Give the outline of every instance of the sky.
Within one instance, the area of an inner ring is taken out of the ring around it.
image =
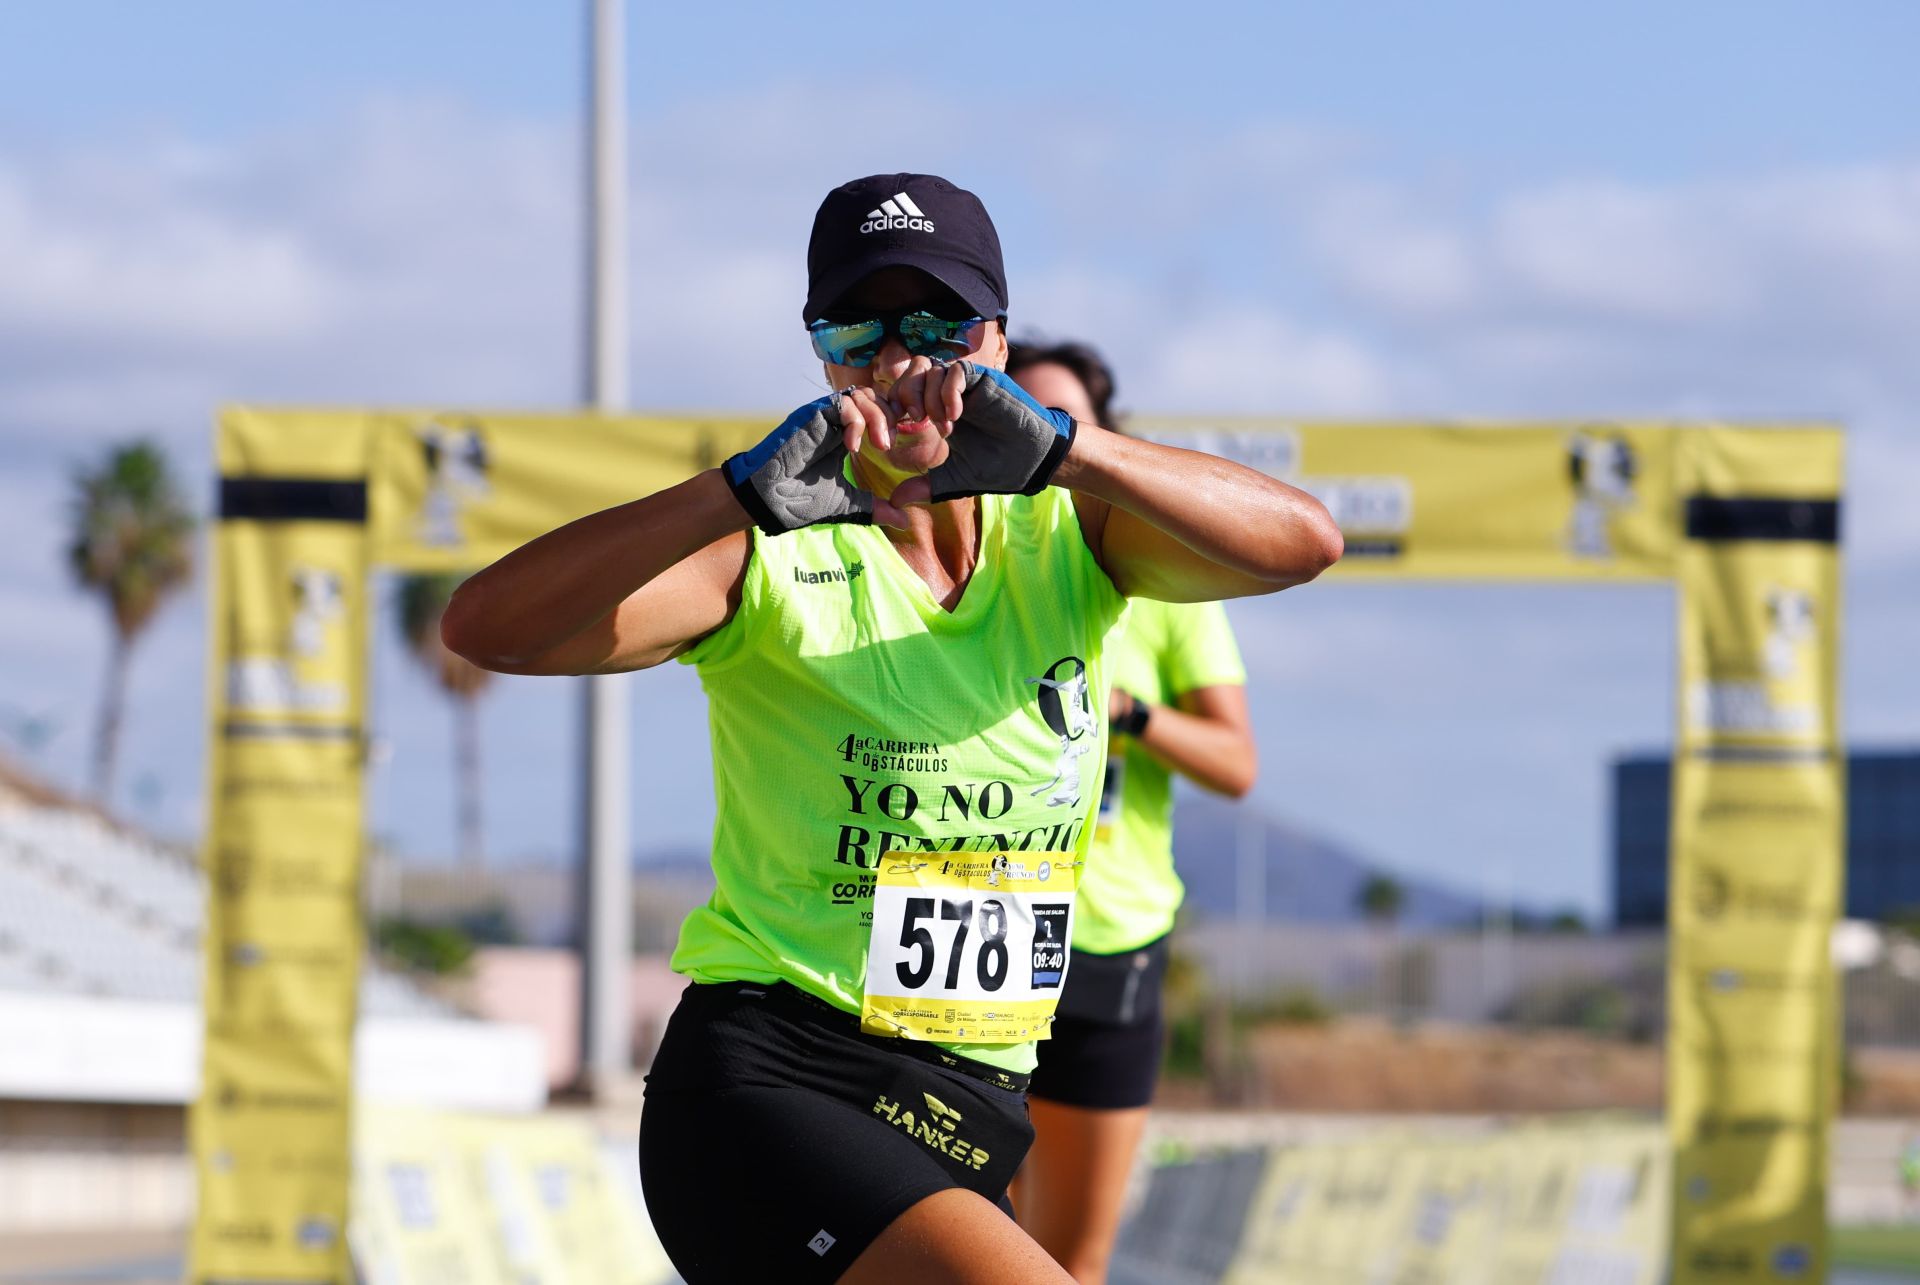
[[[1920,509],[1907,494],[1920,475],[1920,91],[1909,67],[1920,15],[1911,4],[1221,4],[1080,6],[984,1],[956,9],[727,4],[633,7],[630,34],[634,407],[782,413],[822,387],[798,326],[806,227],[824,189],[859,173],[941,172],[985,198],[1007,249],[1014,332],[1091,339],[1114,360],[1124,407],[1151,413],[1255,412],[1306,416],[1835,418],[1849,427],[1844,727],[1858,744],[1920,743]],[[128,435],[158,437],[206,503],[215,409],[229,402],[561,408],[580,400],[582,14],[568,4],[69,0],[0,6],[0,747],[67,785],[83,781],[108,638],[102,609],[69,586],[59,560],[71,470]],[[1263,758],[1256,802],[1412,875],[1606,914],[1606,762],[1670,739],[1673,600],[1664,588],[1326,585],[1235,606]],[[202,814],[204,578],[143,636],[135,657],[119,804],[136,820],[191,837]],[[495,860],[558,859],[573,848],[574,687],[558,680],[500,679],[485,701],[488,844]],[[443,860],[453,844],[448,709],[400,649],[390,618],[376,627],[375,837],[411,859]],[[702,846],[712,809],[701,698],[691,674],[672,666],[634,678],[636,830],[686,852]]]

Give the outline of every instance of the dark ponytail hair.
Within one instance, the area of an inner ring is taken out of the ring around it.
[[[1051,364],[1062,366],[1074,374],[1086,390],[1099,425],[1110,430],[1121,431],[1112,404],[1116,389],[1112,371],[1097,351],[1089,345],[1075,342],[1064,342],[1049,344],[1027,341],[1010,344],[1006,375],[1016,378],[1022,371],[1038,365]]]

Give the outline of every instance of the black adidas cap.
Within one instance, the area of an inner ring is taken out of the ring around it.
[[[1007,288],[998,235],[984,207],[975,195],[938,177],[918,174],[874,175],[847,183],[829,192],[817,211],[808,248],[809,288],[802,322],[816,321],[861,279],[881,267],[908,266],[923,270],[941,282],[984,317],[1003,317],[1007,310]]]

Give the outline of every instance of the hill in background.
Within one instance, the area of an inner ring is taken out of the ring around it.
[[[1390,874],[1405,894],[1399,924],[1416,930],[1474,924],[1481,914],[1481,899],[1438,882],[1407,876],[1342,843],[1250,807],[1195,793],[1180,797],[1176,807],[1176,862],[1187,887],[1187,911],[1210,920],[1235,918],[1240,846],[1244,840],[1261,851],[1265,872],[1264,918],[1270,921],[1338,925],[1360,922],[1358,901],[1361,887],[1372,874]],[[572,869],[564,864],[524,863],[468,872],[447,864],[403,863],[393,896],[380,909],[438,921],[477,913],[492,905],[507,909],[513,924],[512,938],[530,944],[559,944],[571,940],[575,892]],[[636,949],[669,950],[681,917],[710,893],[712,878],[705,851],[679,847],[635,854]]]
[[[1450,927],[1478,922],[1484,904],[1478,897],[1436,882],[1405,875],[1341,843],[1267,814],[1254,807],[1195,792],[1178,796],[1175,815],[1176,867],[1187,886],[1187,910],[1212,918],[1236,916],[1241,843],[1252,843],[1263,853],[1265,872],[1264,918],[1279,921],[1337,924],[1361,920],[1358,903],[1361,888],[1373,874],[1388,874],[1399,883],[1405,896],[1399,924],[1416,928]]]

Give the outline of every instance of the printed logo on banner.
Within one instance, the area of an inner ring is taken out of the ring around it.
[[[211,1237],[217,1242],[230,1245],[265,1246],[273,1244],[276,1238],[271,1225],[263,1221],[254,1220],[242,1222],[216,1222],[211,1229]]]
[[[333,1219],[322,1216],[311,1216],[301,1220],[297,1225],[295,1233],[295,1242],[300,1248],[316,1251],[331,1249],[338,1240],[337,1224]]]
[[[332,1093],[270,1088],[245,1089],[236,1081],[226,1079],[211,1097],[212,1103],[222,1112],[278,1112],[292,1114],[315,1115],[332,1114],[342,1110],[344,1103],[340,1096]]]
[[[1774,1252],[1772,1263],[1775,1274],[1788,1277],[1798,1277],[1806,1275],[1812,1268],[1813,1256],[1809,1246],[1789,1243],[1778,1246]]]
[[[1346,557],[1395,557],[1405,552],[1405,538],[1412,526],[1413,490],[1410,478],[1386,476],[1300,476],[1293,482],[1322,502],[1346,539]]]
[[[1205,427],[1173,433],[1156,434],[1150,439],[1160,444],[1217,455],[1281,480],[1292,481],[1300,471],[1301,451],[1299,430],[1292,426],[1282,426],[1273,430],[1255,431],[1218,429]]]
[[[1590,427],[1571,434],[1567,445],[1569,476],[1575,494],[1566,539],[1568,549],[1576,558],[1605,560],[1614,557],[1611,524],[1616,515],[1637,505],[1634,486],[1639,470],[1638,458],[1623,433]]]
[[[1773,1138],[1789,1135],[1812,1136],[1822,1130],[1821,1122],[1810,1119],[1796,1119],[1778,1114],[1757,1113],[1740,1115],[1710,1112],[1697,1117],[1694,1133],[1701,1141],[1710,1141],[1720,1138],[1741,1138],[1748,1139]]]
[[[393,1201],[401,1225],[406,1228],[420,1230],[433,1229],[439,1222],[433,1194],[432,1176],[424,1166],[412,1163],[392,1163],[387,1166],[386,1171]]]
[[[1810,590],[1771,584],[1762,589],[1755,604],[1763,626],[1757,676],[1713,677],[1694,681],[1687,689],[1687,712],[1691,726],[1701,733],[1802,739],[1818,734],[1820,722],[1815,684],[1806,660],[1819,635],[1819,603]]]
[[[226,962],[234,968],[249,969],[270,963],[280,966],[328,971],[338,971],[347,967],[350,958],[345,952],[329,946],[308,946],[276,945],[271,952],[255,941],[240,941],[229,947],[225,955]]]
[[[416,429],[429,476],[417,524],[418,538],[425,544],[438,547],[457,547],[466,542],[459,522],[466,506],[491,494],[489,477],[490,457],[484,435],[478,423],[429,421]]]
[[[1792,883],[1762,880],[1748,873],[1736,880],[1725,870],[1703,864],[1696,868],[1693,880],[1692,902],[1695,913],[1703,920],[1717,920],[1731,912],[1746,919],[1779,923],[1789,923],[1824,917],[1824,912],[1809,903],[1802,890]]]
[[[252,886],[254,875],[254,857],[250,851],[234,846],[224,846],[214,853],[211,875],[213,884],[221,896],[232,898],[243,896]]]
[[[288,588],[292,605],[288,629],[279,654],[235,657],[228,665],[228,706],[235,713],[342,713],[349,707],[348,693],[343,683],[306,679],[299,673],[302,663],[325,669],[327,657],[338,644],[347,612],[348,580],[339,570],[299,564],[289,571]]]
[[[343,578],[332,570],[307,566],[296,566],[291,573],[295,606],[289,641],[290,649],[295,656],[311,659],[322,655],[325,644],[328,626],[345,615],[345,592]]]
[[[1414,500],[1411,479],[1400,475],[1306,475],[1299,428],[1287,424],[1276,429],[1255,431],[1208,428],[1152,436],[1157,443],[1214,454],[1300,487],[1322,502],[1346,539],[1345,558],[1396,557],[1405,552],[1405,539],[1411,528]]]
[[[217,893],[224,898],[240,898],[258,887],[276,896],[335,897],[356,895],[349,877],[329,868],[323,861],[276,853],[264,856],[236,844],[222,846],[213,853],[209,874]]]
[[[1803,590],[1774,586],[1768,588],[1764,593],[1768,625],[1764,648],[1765,669],[1769,678],[1783,681],[1793,678],[1799,670],[1801,660],[1817,634],[1818,624],[1815,602],[1812,594]]]

